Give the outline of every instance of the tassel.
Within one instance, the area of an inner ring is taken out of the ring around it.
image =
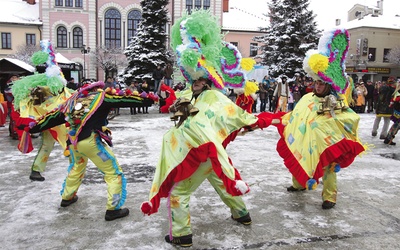
[[[28,153],[30,153],[33,149],[32,143],[32,139],[30,133],[24,130],[24,132],[23,132],[19,143],[18,146],[19,151],[25,154]]]

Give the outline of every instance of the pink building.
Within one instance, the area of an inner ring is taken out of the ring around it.
[[[95,63],[100,60],[93,58],[93,52],[98,51],[100,47],[116,47],[125,48],[129,43],[130,38],[134,35],[141,17],[142,10],[140,6],[140,0],[115,0],[111,1],[101,0],[39,0],[39,6],[40,16],[43,23],[42,39],[50,39],[55,47],[56,51],[60,53],[65,57],[74,62],[79,63],[82,67],[71,67],[69,75],[66,73],[66,78],[74,77],[76,79],[88,78],[100,80],[105,80],[104,69],[99,65]],[[229,11],[229,0],[171,0],[168,8],[170,21],[167,25],[166,29],[168,34],[175,19],[181,18],[181,13],[186,9],[202,8],[206,9],[210,9],[213,14],[220,17],[222,27],[223,25],[223,13]],[[260,33],[254,31],[235,29],[226,36],[227,41],[234,42],[242,52],[244,58],[254,54],[254,44],[252,45],[251,38]],[[116,76],[119,70],[124,68],[123,62],[124,55],[114,58],[117,69],[108,73],[109,75]],[[229,28],[223,30],[228,32]]]

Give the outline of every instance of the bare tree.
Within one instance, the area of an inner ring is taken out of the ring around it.
[[[16,59],[20,60],[28,64],[32,65],[31,58],[34,53],[40,50],[40,47],[35,45],[29,45],[25,44],[17,47],[16,53],[11,55],[10,57]]]
[[[397,46],[390,50],[390,51],[387,56],[387,57],[389,61],[389,62],[393,63],[397,65],[400,65],[400,46]]]
[[[104,72],[106,77],[109,76],[115,76],[115,78],[118,74],[118,70],[119,68],[124,69],[127,65],[127,61],[122,49],[120,48],[108,48],[104,46],[98,46],[98,47],[90,52],[90,57],[92,60],[93,64],[97,67],[101,68]]]

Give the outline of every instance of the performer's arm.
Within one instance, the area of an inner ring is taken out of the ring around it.
[[[45,115],[42,119],[38,120],[34,126],[28,131],[31,133],[35,133],[40,132],[59,125],[66,123],[65,117],[63,113],[59,111],[54,111]]]
[[[112,108],[131,107],[135,107],[150,106],[153,104],[153,100],[152,100],[148,98],[144,98],[137,96],[122,96],[110,95],[106,94],[104,100],[104,105],[106,105]]]

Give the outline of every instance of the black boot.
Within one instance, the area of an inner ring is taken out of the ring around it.
[[[384,141],[385,144],[392,145],[396,145],[396,143],[391,140],[390,140],[386,138]]]
[[[105,220],[107,221],[111,221],[120,218],[125,217],[129,215],[129,209],[127,208],[122,208],[124,209],[112,210],[107,210],[105,216]]]
[[[169,235],[167,235],[165,236],[165,240],[168,244],[169,243],[183,247],[191,247],[193,245],[192,242],[192,234],[188,234],[190,235],[187,235],[179,237],[173,237],[173,239],[171,240]]]
[[[33,171],[32,169],[30,176],[29,175],[30,180],[35,181],[43,181],[46,179],[42,176],[41,176],[40,172],[36,171]]]
[[[322,203],[322,208],[325,209],[330,209],[332,208],[337,204],[335,203],[327,200]]]
[[[249,214],[248,212],[248,214],[239,218],[234,218],[231,214],[231,218],[236,221],[242,224],[243,225],[250,225],[252,222],[251,218]]]
[[[305,188],[297,189],[292,186],[288,187],[287,190],[288,192],[292,192],[305,191],[306,189]]]
[[[61,205],[61,207],[66,207],[74,203],[78,200],[78,196],[76,194],[72,199],[68,200],[62,200]]]

